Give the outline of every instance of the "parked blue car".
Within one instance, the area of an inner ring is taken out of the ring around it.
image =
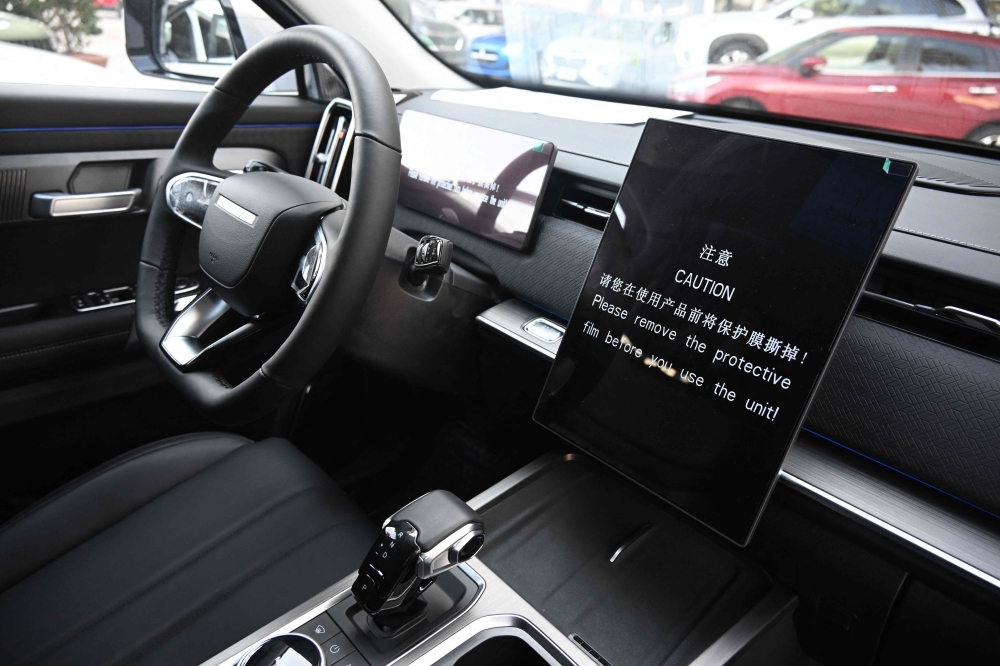
[[[506,37],[504,33],[498,33],[477,38],[472,41],[466,54],[466,64],[465,69],[470,73],[502,78],[511,78]]]

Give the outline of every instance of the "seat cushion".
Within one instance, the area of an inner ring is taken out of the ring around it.
[[[327,476],[285,440],[271,439],[255,443],[226,435],[208,434],[156,443],[106,465],[53,495],[0,531],[0,579],[11,582],[0,595],[0,663],[9,666],[25,664],[199,664],[324,589],[358,567],[376,534],[376,528]],[[9,573],[5,554],[13,552],[13,573]],[[58,544],[51,548],[43,537],[47,534]],[[30,551],[36,547],[43,553],[32,559]],[[30,547],[16,545],[23,537]],[[63,540],[64,529],[74,533]]]

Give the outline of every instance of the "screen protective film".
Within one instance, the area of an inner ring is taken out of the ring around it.
[[[400,124],[402,151],[401,173],[398,203],[518,250],[524,249],[531,237],[537,213],[556,153],[553,143],[427,114],[406,110]]]
[[[747,543],[830,357],[879,254],[917,170],[914,164],[652,119],[647,124],[535,412],[537,421],[738,544]]]

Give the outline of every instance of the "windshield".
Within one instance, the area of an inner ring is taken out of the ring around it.
[[[566,92],[587,90],[669,104],[670,100],[797,116],[1000,147],[1000,0],[628,0],[383,0],[423,45],[449,66],[471,75]]]

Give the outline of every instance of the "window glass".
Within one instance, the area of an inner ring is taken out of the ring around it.
[[[1000,0],[600,0],[381,0],[424,47],[451,68],[486,86],[508,85],[685,108],[719,105],[757,113],[814,113],[820,120],[951,139],[981,142],[984,131],[1000,126],[1000,110],[984,85],[973,100],[942,96],[931,114],[925,101],[901,88],[895,94],[868,95],[864,104],[840,103],[834,91],[820,85],[802,86],[802,80],[820,73],[916,75],[921,40],[930,39],[920,69],[941,76],[962,77],[996,62],[991,50],[1000,54]],[[820,56],[828,62],[802,68],[803,57]],[[817,104],[802,104],[803,97],[813,96]]]
[[[95,2],[84,0],[0,0],[0,82],[168,89],[207,90],[210,85],[139,74],[125,52],[125,32],[120,0],[102,0]],[[184,74],[218,77],[234,62],[235,49],[232,36],[218,0],[170,0],[166,4],[160,58],[166,68]],[[281,27],[250,0],[230,0],[247,49]],[[264,92],[297,92],[294,73],[288,73]]]
[[[924,15],[929,16],[938,14],[938,9],[936,0],[877,0],[875,14],[881,16],[904,15],[911,15],[915,16]]]
[[[818,49],[815,55],[825,58],[827,62],[825,71],[837,70],[860,71],[894,71],[905,42],[905,38],[873,35],[862,35],[843,39]]]
[[[960,16],[965,14],[965,9],[955,0],[938,0],[937,4],[938,6],[938,14],[941,16]]]
[[[989,70],[986,50],[977,46],[939,39],[924,39],[921,46],[919,70],[923,72],[985,72]]]
[[[829,17],[852,16],[862,15],[866,13],[866,7],[871,0],[807,0],[801,7],[812,11],[815,17]]]

